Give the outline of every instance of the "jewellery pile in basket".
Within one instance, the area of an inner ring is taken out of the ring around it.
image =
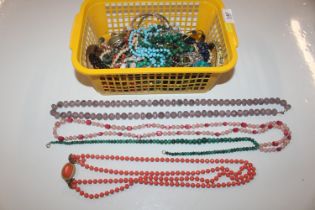
[[[99,40],[98,45],[90,45],[87,49],[86,54],[87,62],[90,68],[100,69],[115,68],[130,68],[153,67],[202,67],[219,66],[223,64],[223,57],[221,47],[218,43],[213,42],[209,43],[206,42],[206,36],[204,32],[200,30],[193,30],[187,33],[183,33],[177,28],[173,28],[165,17],[159,14],[142,14],[135,17],[130,24],[130,29],[126,29],[121,32],[113,32],[109,40],[105,40],[102,36]]]

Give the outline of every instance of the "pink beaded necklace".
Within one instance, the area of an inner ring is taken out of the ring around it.
[[[84,120],[68,118],[66,119],[62,119],[56,122],[53,131],[53,136],[60,141],[83,141],[87,139],[91,139],[102,136],[117,136],[121,138],[134,138],[139,140],[149,138],[167,136],[180,136],[184,135],[195,136],[213,136],[217,137],[230,135],[234,133],[241,133],[255,135],[261,134],[273,129],[279,130],[283,133],[283,137],[281,139],[260,144],[258,149],[262,152],[273,152],[280,151],[288,145],[291,139],[291,132],[287,125],[280,121],[272,121],[261,124],[253,124],[242,122],[224,122],[204,123],[190,124],[168,125],[153,123],[142,124],[133,126],[124,126],[105,123],[96,122],[89,120]],[[66,124],[82,124],[88,126],[93,126],[101,128],[99,132],[66,136],[59,135],[57,131],[62,126]],[[132,131],[141,130],[147,128],[155,129],[157,131],[138,134]],[[197,130],[199,129],[220,128],[221,127],[225,129],[221,131]]]
[[[137,184],[140,184],[156,186],[173,187],[203,188],[223,188],[243,185],[251,181],[256,174],[256,170],[252,163],[245,160],[231,159],[202,159],[176,158],[142,157],[116,156],[112,155],[77,154],[71,154],[69,157],[69,163],[65,164],[61,172],[63,179],[67,182],[69,187],[77,192],[85,198],[96,199],[123,191]],[[111,169],[113,168],[94,166],[88,163],[89,160],[100,161],[128,161],[129,165],[144,162],[149,162],[152,164],[159,162],[166,164],[177,163],[183,166],[189,164],[196,164],[217,165],[214,167],[209,167],[199,170],[156,171],[136,170]],[[76,165],[81,166],[81,168],[100,174],[108,174],[116,177],[114,178],[82,179],[75,179]],[[111,189],[105,190],[99,193],[89,193],[83,190],[81,186],[90,185],[97,185],[100,184],[106,185],[113,184],[117,184],[118,186]],[[225,165],[239,165],[238,169],[233,170]],[[208,177],[213,174],[212,178]]]

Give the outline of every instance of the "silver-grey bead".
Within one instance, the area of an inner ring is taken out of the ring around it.
[[[128,104],[126,100],[122,100],[124,101],[121,101],[121,106],[123,107],[127,107]]]
[[[134,119],[140,119],[141,115],[138,113],[134,113],[133,116]]]
[[[102,115],[103,114],[99,113],[97,114],[96,115],[96,119],[98,120],[102,120]]]
[[[121,119],[126,120],[128,118],[128,114],[123,112],[122,114],[121,112]]]
[[[108,116],[108,117],[110,120],[114,120],[115,118],[115,114],[114,113],[110,113]]]
[[[177,113],[175,112],[171,112],[170,115],[171,118],[173,119],[177,118]]]
[[[188,111],[184,111],[183,113],[183,117],[186,118],[188,118],[190,115]]]
[[[140,116],[140,117],[143,121],[146,117],[146,114],[145,113],[141,113]]]
[[[159,112],[158,114],[158,118],[161,119],[162,119],[166,116],[165,115],[163,112]]]
[[[91,113],[91,119],[94,120],[96,119],[96,114],[95,113]]]
[[[200,116],[201,118],[201,112],[200,111],[196,111],[195,113],[195,117],[199,118]]]
[[[84,115],[85,120],[86,119],[90,119],[90,115],[91,117],[90,113],[86,112]]]
[[[120,113],[115,113],[115,118],[116,120],[120,120],[121,116]]]

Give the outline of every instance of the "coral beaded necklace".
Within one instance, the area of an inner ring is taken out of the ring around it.
[[[76,154],[71,154],[69,157],[69,163],[65,164],[61,172],[63,179],[67,182],[69,187],[77,192],[82,196],[86,198],[95,199],[124,191],[134,185],[139,184],[170,187],[206,188],[221,188],[244,185],[252,180],[256,174],[256,170],[252,163],[245,160],[231,159],[199,159],[177,158],[141,157],[117,156],[112,155]],[[182,167],[188,164],[203,164],[208,167],[198,170],[157,171],[135,170],[122,170],[93,166],[87,163],[89,161],[126,161],[130,163],[128,165],[145,162],[152,164],[160,162],[164,164],[178,164]],[[80,179],[74,179],[76,168],[75,164],[83,169],[91,171],[95,173],[114,176],[115,178]],[[115,184],[119,186],[105,190],[99,193],[88,193],[80,187],[83,185],[96,185],[99,184]],[[232,169],[226,166],[229,165],[233,165],[240,166],[236,169]],[[210,167],[209,165],[215,165]]]

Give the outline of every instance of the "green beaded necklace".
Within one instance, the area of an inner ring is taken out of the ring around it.
[[[225,154],[229,153],[259,150],[259,143],[252,138],[244,137],[238,137],[236,138],[211,138],[189,139],[171,139],[167,140],[153,139],[133,140],[135,139],[111,140],[106,140],[102,139],[98,140],[94,139],[93,140],[77,141],[54,141],[50,142],[46,145],[48,148],[53,144],[71,145],[94,144],[159,144],[163,145],[176,144],[186,144],[191,145],[204,144],[227,143],[232,143],[249,142],[253,144],[253,146],[239,147],[226,149],[203,151],[178,152],[161,151],[163,154],[171,156],[181,156],[202,155]]]

